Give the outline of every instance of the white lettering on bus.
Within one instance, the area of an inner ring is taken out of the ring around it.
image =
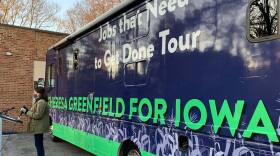
[[[130,61],[134,61],[133,62],[145,59],[149,59],[149,58],[153,57],[153,53],[155,50],[154,45],[152,44],[148,45],[148,47],[143,46],[138,49],[132,49],[131,45],[129,44],[124,44],[123,47],[123,62],[126,63]]]
[[[162,49],[162,55],[165,55],[167,50],[169,53],[173,53],[177,51],[179,47],[180,52],[181,51],[190,50],[190,46],[192,49],[196,49],[197,47],[197,43],[199,35],[200,37],[201,31],[199,30],[190,34],[188,34],[182,35],[177,38],[172,38],[168,40],[168,36],[170,33],[170,29],[165,29],[167,30],[161,31],[159,34],[160,39],[161,37]],[[167,49],[166,47],[167,45]]]
[[[119,57],[119,53],[117,51],[115,55],[111,54],[111,52],[112,51],[108,50],[105,52],[104,59],[104,64],[107,68],[111,68],[111,66],[118,65],[119,63],[119,59],[118,61]]]
[[[176,8],[176,4],[177,2],[177,6],[181,8],[186,6],[190,3],[189,2],[188,0],[165,0],[161,1],[159,5],[158,6],[158,2],[159,1],[155,0],[153,2],[153,4],[149,3],[147,3],[147,9],[150,10],[150,11],[157,19],[158,15],[162,16],[166,14],[168,12],[166,11],[171,12],[175,11],[177,7]]]
[[[139,28],[142,24],[143,23],[141,19],[143,15],[141,14],[143,13],[139,13],[139,10],[138,10],[136,15],[133,16],[129,18],[128,19],[126,15],[123,15],[123,18],[119,20],[119,32],[122,33],[127,31],[131,29],[135,29],[138,25]]]
[[[111,26],[108,22],[107,26],[102,27],[101,25],[99,32],[100,30],[100,34],[99,39],[98,41],[101,42],[102,40],[111,39],[109,38],[114,38],[117,34],[117,26],[115,25]]]

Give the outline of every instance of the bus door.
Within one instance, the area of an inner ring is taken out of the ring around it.
[[[85,37],[81,39],[74,42],[71,49],[72,50],[71,54],[73,55],[69,58],[73,58],[73,63],[71,71],[72,75],[71,82],[72,83],[71,96],[84,99],[85,97],[90,101],[94,99],[95,93],[95,87],[94,82],[95,84],[94,69],[94,52],[92,46],[88,45],[91,38]],[[92,112],[88,109],[87,111],[80,111],[78,110],[73,112],[75,117],[74,118],[75,122],[72,126],[80,131],[86,132],[85,135],[89,135],[92,133],[92,129],[93,123],[95,119],[95,113],[93,116]],[[74,144],[80,144],[81,142],[85,143],[81,145],[84,149],[89,149],[89,151],[94,152],[94,149],[93,149],[95,142],[91,137],[81,137],[78,139],[76,139]],[[74,135],[78,136],[81,133],[77,132],[78,133],[74,132]]]
[[[58,88],[57,87],[57,51],[52,49],[53,50],[48,51],[46,57],[46,63],[45,80],[45,87],[49,98],[54,97],[58,96],[57,95]],[[58,113],[55,109],[50,109],[50,115],[52,119],[52,123],[57,123],[59,122],[59,118]],[[55,132],[54,130],[53,133]]]
[[[45,85],[47,89],[48,95],[49,96],[56,96],[57,94],[57,84],[56,80],[57,80],[56,68],[57,52],[54,50],[52,50],[47,53],[46,64],[46,80]]]

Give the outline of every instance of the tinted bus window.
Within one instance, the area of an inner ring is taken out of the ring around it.
[[[73,56],[73,69],[76,70],[78,69],[79,65],[79,56],[78,58],[79,51],[77,50],[75,50]]]
[[[62,65],[63,65],[62,61],[62,57],[60,55],[58,58],[58,74],[61,74],[62,72]]]
[[[52,64],[48,66],[47,69],[47,85],[50,89],[51,88],[55,87],[55,68],[53,64]]]
[[[140,62],[131,63],[126,65],[125,68],[125,84],[129,86],[133,86],[142,85],[146,84],[147,74],[147,61],[138,61]]]
[[[250,4],[248,14],[249,12],[249,22],[248,20],[249,26],[249,37],[254,40],[270,37],[276,35],[277,35],[278,31],[278,4],[277,0],[253,0]]]
[[[133,40],[147,36],[149,32],[149,27],[150,23],[149,12],[146,10],[142,10],[144,11],[135,12],[135,11],[124,15],[124,16],[121,17],[121,22],[122,24],[120,34],[122,38],[125,38],[125,42],[129,42]]]
[[[146,73],[147,61],[141,61],[137,63],[136,72],[136,82],[139,84],[145,84],[146,82]]]
[[[138,21],[141,22],[137,25],[139,25],[137,31],[137,37],[142,37],[148,35],[149,31],[149,22],[150,24],[149,18],[150,20],[149,16],[149,12],[146,10],[143,11],[139,13],[138,14],[138,18],[139,16]]]
[[[125,68],[125,83],[128,85],[133,85],[136,83],[134,82],[135,76],[136,64],[134,63],[130,63],[132,64],[127,64]]]

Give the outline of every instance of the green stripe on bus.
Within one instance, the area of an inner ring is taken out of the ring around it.
[[[141,152],[141,156],[157,156],[153,154],[142,150],[139,152]]]
[[[62,124],[53,123],[53,134],[58,137],[75,145],[91,153],[93,153],[97,155],[108,156],[117,156],[120,143],[106,139],[106,138],[101,137],[91,134],[87,133],[83,131],[68,127],[69,126],[60,125]],[[144,156],[155,156],[155,155],[145,151],[141,150],[141,155]]]

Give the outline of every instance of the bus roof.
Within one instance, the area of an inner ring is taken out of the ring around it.
[[[101,23],[110,18],[114,15],[121,11],[122,10],[137,2],[142,2],[144,1],[134,0],[125,0],[125,1],[115,7],[104,14],[100,16],[93,21],[89,23],[80,29],[66,37],[58,42],[48,49],[49,50],[54,49],[58,49],[64,45],[66,45],[66,44],[91,30],[92,28],[97,26]]]

